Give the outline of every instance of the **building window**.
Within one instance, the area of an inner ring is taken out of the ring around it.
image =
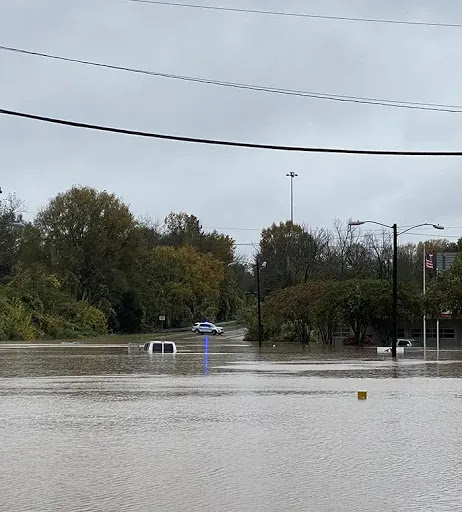
[[[454,339],[455,337],[455,329],[451,328],[440,328],[440,338],[450,339]],[[436,339],[437,335],[437,331],[436,328],[427,328],[426,334],[428,339]]]
[[[415,328],[411,330],[411,337],[414,338],[422,338],[423,336],[422,329],[420,328]],[[430,337],[428,331],[427,329],[427,337]]]

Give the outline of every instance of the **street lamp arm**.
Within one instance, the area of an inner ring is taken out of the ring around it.
[[[398,301],[397,290],[397,284],[398,280],[397,275],[397,263],[398,241],[398,235],[401,235],[413,229],[423,226],[431,226],[436,229],[442,230],[444,227],[438,224],[423,223],[410,227],[399,233],[398,232],[398,227],[396,223],[390,226],[374,221],[361,221],[350,221],[348,225],[351,226],[359,226],[368,223],[379,225],[393,230],[393,262],[392,269],[393,267],[392,280],[392,357],[396,358],[397,336],[398,329],[397,328],[398,312],[397,305]]]
[[[359,226],[368,223],[374,224],[387,228],[391,229],[394,227],[389,225],[388,225],[378,222],[370,220],[361,221],[357,220],[359,221],[351,221],[347,224],[350,226]]]
[[[434,228],[439,230],[443,230],[445,228],[444,227],[438,224],[426,223],[422,223],[422,224],[411,226],[413,227],[410,227],[405,230],[398,233],[398,236],[403,234],[416,228],[426,226],[430,226]]]

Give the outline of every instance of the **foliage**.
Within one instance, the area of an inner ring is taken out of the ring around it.
[[[367,328],[373,319],[374,295],[370,288],[371,282],[368,280],[362,280],[358,279],[343,282],[339,287],[340,302],[343,318],[352,329],[356,344],[363,346]]]
[[[334,336],[336,329],[342,318],[341,301],[341,297],[338,292],[338,283],[331,281],[329,282],[319,283],[319,295],[313,307],[313,317],[314,325],[319,335],[320,341],[326,345],[332,346],[334,342]]]
[[[305,343],[310,341],[311,333],[315,332],[319,341],[327,345],[332,345],[335,331],[339,324],[346,323],[352,328],[356,345],[363,346],[367,329],[372,326],[383,343],[388,342],[391,335],[392,303],[391,283],[385,280],[363,279],[354,279],[345,281],[312,281],[273,292],[265,300],[263,311],[264,336],[268,339],[283,339]],[[398,291],[398,315],[401,320],[411,320],[422,314],[422,307],[419,293],[407,285],[400,285]],[[256,335],[256,307],[246,309],[243,319],[247,326],[249,339]]]
[[[444,272],[436,279],[430,281],[425,298],[425,308],[428,315],[434,318],[438,317],[443,313],[450,312],[454,318],[462,318],[462,259],[459,255],[456,259],[452,268]]]
[[[224,265],[210,254],[204,254],[189,246],[182,247],[158,246],[146,252],[138,262],[131,279],[132,285],[138,290],[140,302],[144,312],[143,328],[149,330],[158,326],[158,315],[166,315],[166,327],[173,327],[187,325],[204,317],[216,318],[219,312],[220,298],[225,300],[227,292],[223,290],[224,282]]]
[[[32,340],[37,338],[37,332],[33,325],[31,313],[27,309],[25,305],[18,299],[14,297],[10,298],[2,294],[0,297],[0,339],[5,340]]]
[[[177,213],[172,212],[165,218],[159,241],[162,245],[166,245],[175,247],[190,246],[203,253],[209,253],[219,260],[226,264],[233,262],[234,258],[234,240],[230,237],[226,235],[220,234],[215,230],[210,233],[206,233],[203,229],[198,218],[193,215],[189,215],[183,212]]]
[[[310,233],[303,227],[290,222],[275,224],[262,231],[260,243],[260,260],[266,262],[265,277],[265,291],[271,291],[296,285],[317,277],[322,266],[323,252],[329,242],[323,232],[315,233]]]
[[[19,250],[19,242],[22,228],[17,226],[23,222],[22,214],[23,204],[16,196],[10,195],[4,200],[0,202],[0,282],[10,277],[13,272],[13,268],[17,261]]]
[[[105,299],[113,300],[123,285],[120,281],[124,267],[135,255],[131,242],[134,238],[135,221],[128,207],[112,194],[97,191],[87,187],[74,187],[65,193],[57,195],[48,206],[40,211],[34,223],[39,233],[42,252],[48,266],[53,267],[62,280],[66,289],[78,300],[87,300],[94,305]]]
[[[3,302],[3,308],[0,317],[0,333],[1,339],[19,339],[23,340],[45,338],[74,338],[104,334],[107,332],[107,322],[105,314],[99,309],[92,306],[85,301],[77,301],[65,291],[56,275],[49,274],[40,266],[26,267],[19,265],[14,277],[7,286],[0,288],[0,297]]]
[[[21,202],[12,195],[0,204],[0,337],[4,339],[27,339],[93,336],[111,331],[130,333],[154,330],[160,326],[159,315],[166,316],[165,327],[185,326],[195,321],[206,319],[221,321],[237,317],[245,323],[249,337],[255,339],[258,332],[256,290],[255,260],[236,257],[234,240],[226,234],[205,230],[196,216],[182,212],[169,214],[163,222],[137,221],[127,204],[113,194],[86,187],[73,187],[51,199],[31,223],[23,223]],[[333,231],[316,230],[288,222],[273,225],[263,230],[257,255],[261,263],[261,282],[264,337],[309,343],[314,333],[323,344],[331,345],[337,325],[347,322],[353,329],[357,343],[362,344],[366,327],[371,324],[383,342],[390,338],[392,246],[389,231],[363,231],[336,220]],[[425,301],[420,297],[423,253],[423,245],[407,244],[398,248],[398,311],[400,320],[415,318],[426,308],[429,316],[449,310],[462,317],[462,261],[437,279],[429,280]],[[444,240],[426,241],[427,250],[457,250],[462,243],[455,244]]]
[[[325,289],[325,283],[314,281],[310,281],[305,283],[273,292],[267,299],[265,303],[264,312],[265,336],[284,338],[303,343],[309,343],[316,316],[317,306],[318,301],[320,300]]]

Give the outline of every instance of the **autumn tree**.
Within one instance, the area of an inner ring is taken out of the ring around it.
[[[224,265],[209,254],[203,254],[192,247],[187,246],[183,247],[158,246],[143,254],[137,263],[132,275],[132,284],[138,291],[140,304],[144,312],[144,323],[146,329],[154,329],[158,324],[158,317],[165,314],[167,325],[172,327],[184,325],[200,320],[206,317],[215,318],[219,312],[219,303],[221,288],[224,278]]]
[[[104,191],[100,192],[88,187],[74,187],[64,193],[59,194],[51,200],[48,206],[41,210],[37,216],[34,224],[39,232],[41,247],[49,266],[58,271],[65,286],[77,299],[84,299],[95,305],[105,300],[112,304],[116,303],[121,292],[125,290],[124,272],[136,256],[136,251],[133,247],[135,220],[127,205],[114,195]]]

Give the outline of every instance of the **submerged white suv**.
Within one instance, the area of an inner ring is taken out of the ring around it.
[[[214,335],[219,335],[223,334],[224,330],[223,327],[216,326],[215,324],[208,322],[198,322],[194,324],[192,328],[192,332],[199,334],[210,333]]]

